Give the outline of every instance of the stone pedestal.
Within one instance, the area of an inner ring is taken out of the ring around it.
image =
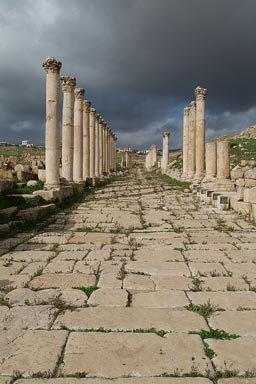
[[[95,123],[96,111],[94,108],[90,108],[89,128],[90,130],[90,178],[94,179],[95,177]]]
[[[195,177],[198,179],[202,178],[204,174],[205,152],[205,127],[206,123],[205,118],[205,105],[206,89],[202,88],[198,86],[195,90],[196,100],[196,151],[195,149],[196,155],[196,170]]]
[[[42,65],[46,72],[46,119],[45,142],[45,158],[46,174],[45,187],[46,189],[57,188],[60,186],[60,75],[59,75],[62,64],[53,57],[48,57],[43,63]]]
[[[73,180],[73,162],[74,140],[74,91],[76,84],[76,78],[69,76],[65,77],[61,77],[61,81],[63,92],[63,104],[62,127],[62,178],[69,182]]]
[[[99,122],[100,116],[101,115],[97,114],[95,120],[95,177],[98,178],[99,178],[100,175],[99,170],[100,161],[99,156]]]
[[[188,107],[184,108],[183,123],[183,170],[182,177],[185,178],[188,176],[188,153],[189,133],[189,113],[190,109],[191,108]]]
[[[189,131],[188,152],[188,179],[192,179],[195,173],[195,156],[196,150],[195,145],[196,141],[196,105],[195,101],[192,101],[189,106],[190,110],[189,111]]]
[[[228,141],[220,141],[218,142],[217,143],[217,178],[218,180],[222,180],[229,179],[230,177],[230,142]]]
[[[207,182],[211,181],[216,177],[217,171],[217,143],[215,142],[208,142],[210,143],[206,143],[206,172],[204,181]]]
[[[86,99],[83,103],[83,181],[87,180],[90,176],[90,139],[89,122],[90,108],[91,102],[87,100]]]
[[[169,160],[169,138],[170,134],[169,132],[165,132],[163,135],[163,143],[162,154],[161,167],[163,172],[166,172],[168,168]]]
[[[83,100],[85,91],[81,88],[77,88],[75,91],[74,115],[74,153],[73,174],[73,178],[75,182],[79,182],[83,181]]]

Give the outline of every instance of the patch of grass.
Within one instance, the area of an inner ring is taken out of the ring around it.
[[[96,286],[89,286],[87,287],[72,287],[72,289],[75,289],[83,291],[87,296],[89,298],[94,291],[100,288]]]
[[[122,280],[123,281],[127,273],[125,270],[125,263],[123,263],[120,269],[119,273],[117,277],[118,280]]]
[[[189,289],[194,292],[202,291],[203,290],[202,283],[205,281],[203,280],[198,279],[200,278],[194,277],[192,281],[192,287],[189,286]]]
[[[222,309],[214,305],[208,299],[207,303],[199,305],[193,304],[191,303],[187,306],[185,308],[193,312],[197,313],[206,319],[213,313],[217,311],[221,311]]]
[[[77,309],[77,307],[70,305],[66,304],[64,301],[59,298],[57,298],[53,300],[52,299],[51,304],[54,306],[58,309],[58,314],[65,312],[67,310],[73,311]]]
[[[241,336],[234,334],[230,334],[223,330],[217,329],[211,329],[210,331],[204,330],[202,330],[198,333],[202,339],[209,339],[209,338],[221,340],[229,340],[238,338]]]
[[[254,138],[236,138],[238,139],[233,139],[231,140],[230,149],[231,162],[235,165],[239,164],[242,160],[251,160],[252,158],[256,159],[256,139]]]
[[[216,355],[216,353],[209,347],[208,343],[204,342],[204,351],[207,357],[210,359],[214,358]]]
[[[43,182],[40,180],[38,180],[36,184],[37,185],[32,186],[28,186],[26,185],[25,187],[19,188],[6,189],[4,192],[4,195],[13,194],[31,194],[35,191],[38,190],[42,190],[44,187],[44,182]]]

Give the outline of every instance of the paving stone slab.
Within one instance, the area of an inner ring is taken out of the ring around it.
[[[65,351],[64,358],[64,366],[63,371],[64,375],[72,375],[82,372],[86,372],[88,377],[94,376],[99,377],[114,378],[127,375],[132,376],[151,376],[160,375],[164,373],[172,373],[176,370],[181,368],[184,373],[189,373],[194,362],[199,372],[205,372],[206,367],[211,367],[210,361],[204,354],[204,350],[202,342],[199,336],[195,335],[179,334],[169,334],[164,338],[151,334],[100,333],[80,333],[72,332],[69,337]],[[97,364],[100,360],[101,364]]]
[[[192,278],[180,276],[172,276],[171,278],[168,276],[163,275],[161,276],[155,275],[150,278],[154,281],[156,290],[188,290],[193,286],[192,282]]]
[[[12,381],[12,377],[8,376],[0,376],[0,384],[10,384]]]
[[[83,251],[62,251],[56,256],[54,260],[57,261],[71,260],[75,260],[76,261],[85,259],[89,251],[87,250]]]
[[[66,273],[71,273],[73,270],[75,262],[74,260],[64,260],[60,261],[56,260],[53,260],[44,268],[43,273],[46,274]]]
[[[94,250],[88,253],[86,260],[97,260],[102,261],[107,260],[109,259],[111,254],[110,250],[105,250],[101,249],[103,250]]]
[[[14,290],[13,290],[6,295],[4,299],[8,300],[9,305],[13,306],[36,305],[41,304],[50,303],[58,297],[59,297],[60,293],[61,293],[59,289],[46,289],[38,291],[34,291],[28,288],[19,288]]]
[[[36,289],[58,288],[63,289],[77,287],[85,287],[92,286],[96,284],[96,277],[93,275],[75,273],[73,274],[66,274],[45,274],[35,277],[29,284],[30,288]]]
[[[39,329],[43,329],[47,330],[50,326],[55,318],[56,312],[57,314],[57,309],[51,306],[45,305],[40,305],[36,306],[23,307],[25,306],[9,308],[5,307],[0,307],[0,317],[1,321],[0,325],[0,329],[8,329],[17,328],[25,330],[27,329],[34,330]],[[1,313],[1,308],[7,308],[2,315]]]
[[[254,384],[256,383],[256,379],[254,378],[242,378],[234,377],[236,378],[222,379],[218,380],[218,384]]]
[[[2,275],[0,273],[0,288],[21,288],[30,281],[30,276],[28,275],[10,275],[6,274]]]
[[[0,362],[1,360],[0,371],[0,375],[12,375],[14,371],[19,371],[25,377],[44,372],[53,373],[66,341],[68,333],[61,330],[55,331],[35,330],[21,331],[18,328],[7,331],[5,330],[0,332],[0,343],[1,347],[0,352]]]
[[[230,258],[233,262],[238,263],[248,263],[256,261],[256,254],[255,250],[248,250],[242,249],[244,250],[239,250],[227,251],[226,253],[229,259]]]
[[[95,329],[103,328],[106,329],[125,331],[139,329],[149,329],[154,328],[157,330],[163,330],[167,332],[188,332],[190,331],[197,332],[202,329],[209,330],[206,321],[199,315],[190,311],[184,310],[177,311],[167,308],[165,309],[153,308],[109,307],[89,307],[71,311],[67,311],[63,314],[59,315],[54,324],[53,329],[61,329],[62,326],[72,330]]]
[[[218,250],[189,250],[184,252],[184,257],[189,260],[187,261],[194,262],[215,262],[213,263],[220,262],[225,262],[229,259],[225,256],[224,252],[217,249]]]
[[[99,280],[97,284],[97,287],[104,288],[117,289],[121,289],[123,284],[122,285],[122,280],[118,279],[116,275],[117,274],[109,273],[101,273],[100,276]]]
[[[41,274],[44,268],[47,264],[46,260],[45,262],[36,261],[31,263],[20,272],[21,274],[25,274],[29,276],[31,279],[31,277],[36,275],[37,274]]]
[[[216,312],[208,319],[209,325],[213,328],[223,329],[230,334],[234,334],[244,336],[256,336],[256,311],[234,311]]]
[[[172,249],[172,247],[167,247],[169,246],[163,247],[157,246],[153,248],[155,249],[147,248],[142,248],[134,252],[134,256],[135,260],[141,261],[145,261],[146,262],[155,260],[164,262],[169,261],[184,261],[184,259],[180,251]]]
[[[125,277],[124,281],[123,279],[123,286],[125,289],[136,290],[147,290],[154,291],[155,289],[155,285],[153,280],[152,280],[150,276],[133,274],[127,274]]]
[[[256,309],[256,294],[253,292],[187,292],[188,296],[193,304],[205,304],[209,301],[214,305],[220,308],[227,310],[231,310]]]
[[[132,299],[131,306],[134,307],[157,308],[182,308],[190,304],[184,292],[178,291],[174,291],[162,290],[164,291],[146,292],[132,292]]]
[[[93,292],[88,301],[88,305],[99,306],[122,307],[126,307],[128,303],[128,292],[124,289],[117,289],[101,288]]]
[[[78,378],[65,377],[67,378],[47,379],[35,379],[17,380],[17,384],[79,384],[132,384],[180,384],[212,384],[212,382],[205,378],[189,378],[185,377],[173,378],[156,377],[150,378],[137,377],[114,379],[111,380],[102,378],[84,378],[76,379]],[[226,384],[240,384],[240,380],[239,383],[231,382]],[[244,384],[252,384],[252,381],[248,382],[244,382]],[[1,382],[0,380],[0,384],[4,384],[8,384],[8,382]]]
[[[227,271],[221,264],[216,262],[217,263],[212,262],[210,263],[202,262],[204,263],[198,262],[188,262],[188,264],[193,276],[213,276],[211,277],[218,276],[228,276],[228,272]]]
[[[209,347],[217,354],[212,360],[215,365],[217,370],[223,371],[226,369],[233,370],[237,370],[237,375],[241,375],[246,373],[246,371],[256,371],[256,337],[249,337],[245,336],[237,339],[227,340],[222,340],[208,339],[204,340],[209,344]]]
[[[125,266],[125,270],[128,272],[139,273],[143,273],[151,275],[155,275],[160,276],[158,275],[179,276],[190,276],[190,272],[185,262],[150,262],[130,261],[132,262],[128,262]]]
[[[25,250],[23,251],[18,251],[10,252],[4,255],[1,259],[3,258],[6,259],[10,258],[14,261],[24,262],[39,261],[45,261],[45,262],[54,257],[57,254],[53,251],[41,250]]]
[[[249,286],[244,280],[244,279],[232,277],[201,277],[200,279],[202,282],[202,286],[203,290],[222,291],[240,291],[249,290]]]
[[[231,273],[232,273],[232,276],[237,277],[241,277],[245,276],[249,278],[256,278],[256,264],[248,262],[249,263],[231,263],[229,262],[225,264],[225,268]]]

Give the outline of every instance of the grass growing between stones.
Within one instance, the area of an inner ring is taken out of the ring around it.
[[[213,305],[208,299],[207,303],[198,305],[190,303],[189,305],[184,308],[188,309],[190,311],[197,313],[206,319],[213,313],[217,311],[221,311],[224,309],[218,308],[220,307]]]
[[[87,287],[72,287],[72,289],[80,290],[86,294],[88,298],[89,298],[94,291],[100,288],[96,286],[89,286]]]

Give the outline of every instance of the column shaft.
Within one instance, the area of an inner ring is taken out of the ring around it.
[[[216,177],[217,169],[217,143],[215,142],[208,142],[210,143],[206,143],[206,159],[205,157],[206,163],[206,178],[209,179]]]
[[[218,142],[217,143],[217,179],[229,179],[230,177],[230,142],[228,141],[220,141]]]
[[[45,188],[50,189],[59,187],[60,183],[60,76],[61,62],[52,57],[49,57],[41,64],[46,71],[46,119],[45,142],[45,157],[46,175]]]
[[[101,118],[100,117],[99,126],[99,176],[102,177],[103,173],[103,122]]]
[[[195,155],[196,151],[195,142],[196,136],[195,138],[196,130],[196,125],[195,127],[196,121],[196,105],[195,101],[194,101],[190,103],[189,108],[190,106],[189,117],[189,131],[188,152],[188,177],[192,179],[195,173]]]
[[[90,101],[86,100],[85,100],[83,104],[83,180],[89,179],[90,175],[90,136],[89,125],[90,105],[91,105]]]
[[[73,175],[74,181],[79,182],[83,180],[83,107],[84,89],[78,87],[75,91],[74,115],[74,154]]]
[[[99,178],[99,121],[100,115],[96,115],[95,122],[95,177]]]
[[[189,107],[185,107],[187,108],[184,108],[183,123],[183,172],[182,176],[185,178],[187,177],[188,173],[188,157],[189,137]]]
[[[205,116],[205,105],[206,89],[199,87],[197,87],[195,91],[196,99],[196,174],[195,177],[200,178],[204,175],[205,153],[205,127],[206,123]]]
[[[169,132],[165,132],[163,135],[163,141],[162,158],[161,167],[163,171],[166,171],[168,169],[169,159],[169,136],[170,136]]]
[[[95,119],[96,111],[94,108],[90,108],[90,117],[89,121],[90,135],[90,178],[95,178]]]

